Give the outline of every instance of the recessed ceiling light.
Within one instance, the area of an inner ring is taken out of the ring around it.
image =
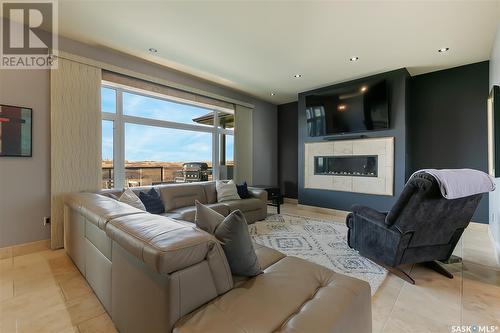
[[[355,56],[356,57],[351,57],[349,60],[352,62],[360,60],[359,59],[359,57]]]
[[[271,91],[270,96],[274,96],[277,94],[274,92],[272,92]]]
[[[440,48],[438,51],[438,52],[443,53],[448,51],[451,49],[448,47],[444,47],[446,48]]]
[[[155,48],[149,48],[149,52],[153,53],[157,53],[158,50]]]
[[[303,76],[300,74],[296,74],[295,73],[294,78],[300,78]]]

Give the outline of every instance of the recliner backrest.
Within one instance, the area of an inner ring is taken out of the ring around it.
[[[442,196],[437,182],[434,177],[424,172],[413,176],[408,182],[399,198],[389,213],[386,218],[386,224],[391,228],[397,229],[402,233],[412,233],[409,247],[428,246],[447,244],[451,242],[457,242],[461,234],[470,221],[480,201],[482,194],[473,195],[468,197],[453,199],[447,199]]]

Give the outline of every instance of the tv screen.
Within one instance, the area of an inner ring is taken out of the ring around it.
[[[6,105],[0,105],[0,157],[5,156],[30,157],[32,153],[32,110],[28,108]]]
[[[318,94],[314,94],[306,96],[306,113],[309,136],[322,136],[338,134],[362,132],[377,130],[381,130],[389,128],[388,92],[386,81],[381,81],[371,82],[343,87],[324,93]]]

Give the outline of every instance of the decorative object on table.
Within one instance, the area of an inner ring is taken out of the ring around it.
[[[363,280],[370,283],[372,296],[383,282],[387,275],[387,271],[383,268],[369,260],[361,256],[354,250],[348,247],[346,241],[347,227],[339,223],[300,216],[285,214],[267,216],[266,221],[259,221],[249,226],[250,234],[255,242],[275,249],[285,254],[298,257],[324,266],[336,272]]]
[[[488,175],[479,171],[472,172],[468,170],[429,170],[414,173],[410,178],[397,201],[389,212],[383,213],[368,207],[357,205],[352,206],[352,213],[347,216],[346,223],[349,229],[348,238],[348,244],[362,255],[382,265],[399,277],[410,283],[415,284],[414,280],[405,272],[399,268],[401,265],[421,263],[449,278],[453,278],[452,274],[436,261],[446,262],[451,256],[453,251],[463,232],[468,225],[481,199],[483,193],[490,191],[494,188]]]
[[[217,180],[216,182],[217,202],[221,202],[235,200],[239,200],[241,199],[239,195],[238,194],[236,185],[233,180],[226,181],[222,180]]]
[[[280,189],[279,187],[276,187],[264,185],[254,185],[256,186],[251,186],[251,187],[265,190],[268,194],[268,205],[272,206],[277,208],[277,213],[280,214],[280,206],[283,200]]]
[[[0,156],[21,157],[32,157],[32,109],[30,108],[6,105],[0,104]]]

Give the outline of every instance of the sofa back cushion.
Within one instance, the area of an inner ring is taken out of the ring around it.
[[[207,203],[204,186],[203,184],[190,183],[192,184],[176,184],[164,186],[159,188],[161,198],[163,202],[165,207],[165,211],[170,211],[178,208],[190,206],[194,206],[196,200],[202,203]]]

